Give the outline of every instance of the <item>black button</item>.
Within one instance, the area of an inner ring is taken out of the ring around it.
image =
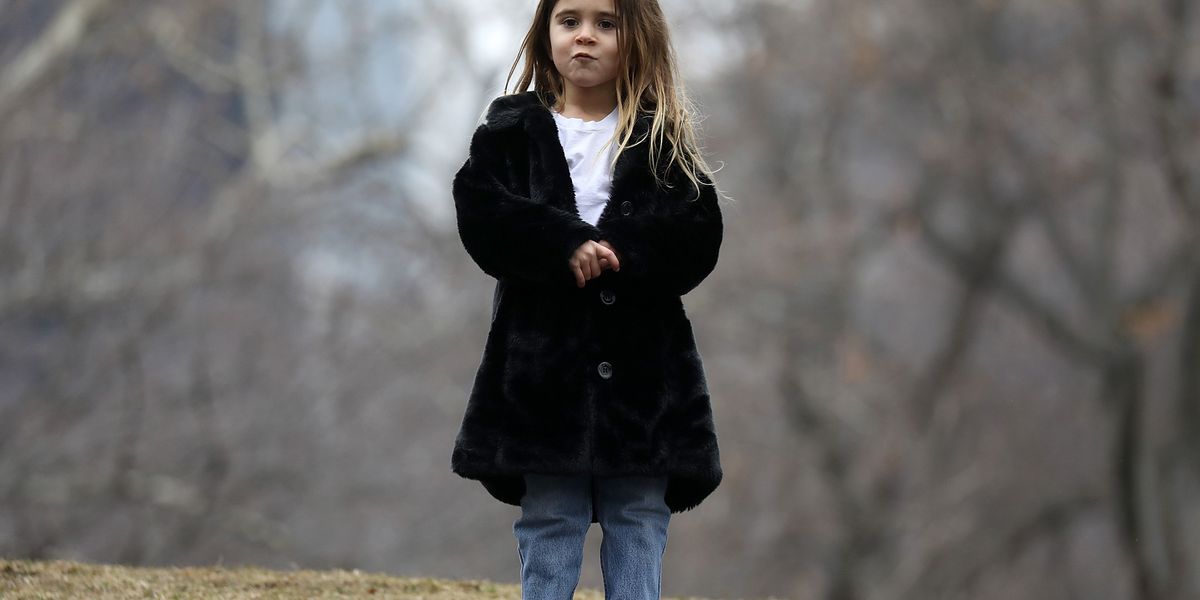
[[[615,295],[610,289],[605,289],[600,292],[600,297],[603,303],[607,305],[611,305],[615,300]]]
[[[605,379],[609,379],[612,375],[612,365],[606,361],[599,363],[598,367],[598,371],[601,377]]]
[[[627,216],[632,213],[632,203],[627,200],[622,202],[620,206],[621,214]]]

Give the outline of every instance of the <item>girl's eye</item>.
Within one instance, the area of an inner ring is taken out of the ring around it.
[[[599,22],[599,28],[606,30],[616,29],[617,25],[614,21],[605,19]],[[578,24],[577,18],[569,17],[565,17],[562,21],[562,25],[568,28],[572,28]]]

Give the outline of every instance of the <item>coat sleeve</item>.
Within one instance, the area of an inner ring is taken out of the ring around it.
[[[631,286],[651,293],[683,296],[697,286],[715,269],[723,234],[723,223],[715,190],[708,178],[700,174],[701,185],[699,195],[688,179],[674,185],[665,201],[652,203],[649,207],[636,205],[629,216],[617,214],[602,222],[600,229],[601,238],[610,242],[620,257],[620,271],[612,274]]]
[[[574,214],[515,193],[502,182],[502,170],[508,166],[503,154],[502,136],[484,124],[477,128],[470,144],[469,157],[454,178],[452,188],[460,237],[466,251],[485,273],[499,280],[510,280],[549,285],[574,285],[574,278],[568,261],[576,248],[587,240],[600,240],[598,229]]]

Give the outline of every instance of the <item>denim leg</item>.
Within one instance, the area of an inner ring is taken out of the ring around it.
[[[661,567],[667,541],[667,531],[671,512],[665,502],[667,477],[598,477],[594,479],[597,516],[603,535],[600,553],[606,600],[659,600],[661,591]]]
[[[536,474],[525,474],[526,492],[521,501],[521,515],[514,523],[513,529],[517,539],[521,566],[522,600],[571,600],[580,578],[585,538],[591,523],[592,507],[592,495],[590,475],[572,476],[559,476]]]

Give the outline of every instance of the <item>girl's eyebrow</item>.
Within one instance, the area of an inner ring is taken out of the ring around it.
[[[555,19],[556,18],[567,15],[578,15],[579,11],[576,9],[564,9],[554,14]],[[601,17],[616,19],[617,15],[613,13],[605,11],[598,11],[598,15]]]

